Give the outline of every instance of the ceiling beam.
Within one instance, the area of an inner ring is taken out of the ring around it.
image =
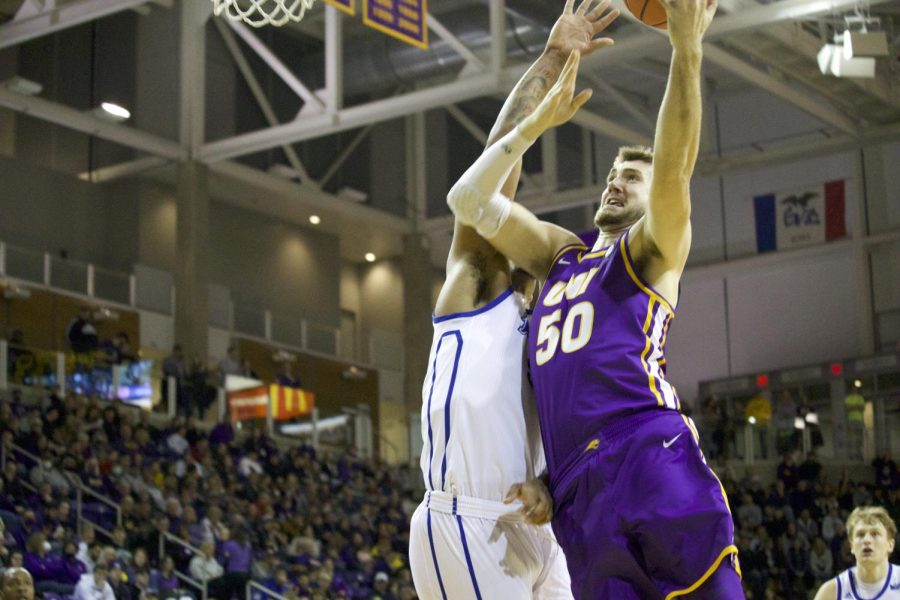
[[[88,22],[122,11],[131,9],[145,4],[148,0],[75,0],[55,7],[51,9],[23,19],[15,20],[0,26],[0,49],[17,45],[26,41]]]
[[[242,23],[227,19],[227,23],[288,87],[307,104],[319,111],[325,110],[325,103],[312,91],[271,51],[269,47],[263,43],[259,39],[247,26]]]
[[[810,98],[809,93],[798,90],[784,81],[778,79],[715,45],[708,43],[704,43],[704,55],[705,59],[737,75],[823,121],[849,134],[855,134],[859,129],[859,124],[834,108]]]
[[[529,65],[516,65],[497,72],[472,75],[452,82],[339,111],[330,119],[317,114],[299,118],[292,123],[239,135],[207,144],[201,151],[202,160],[209,162],[228,159],[264,150],[287,143],[294,143],[475,98],[504,93],[522,76]],[[712,39],[778,22],[800,18],[807,18],[855,7],[857,0],[782,0],[775,3],[755,7],[718,17],[707,32],[707,39]],[[668,50],[668,41],[662,36],[641,34],[631,36],[587,57],[582,61],[582,71],[589,71],[605,64],[632,62],[642,57]],[[625,132],[611,123],[602,123],[601,133],[620,139],[636,140],[631,131]],[[592,129],[600,126],[600,122],[585,113],[582,125]],[[891,0],[870,0],[871,6]]]
[[[155,156],[151,156],[134,160],[92,170],[83,172],[78,175],[79,179],[94,183],[105,183],[143,173],[149,170],[161,167],[171,163],[167,159]]]
[[[294,143],[397,118],[407,115],[486,95],[487,91],[494,91],[500,88],[495,74],[481,74],[466,79],[344,109],[333,115],[316,114],[275,127],[261,130],[206,144],[200,153],[200,159],[208,163],[232,158],[264,150],[286,143]]]
[[[862,148],[867,145],[900,140],[900,122],[886,127],[876,127],[862,132],[859,136],[841,135],[828,139],[807,141],[797,144],[791,144],[759,151],[746,151],[727,155],[721,158],[709,157],[699,159],[694,176],[714,176],[729,172],[762,167],[768,164],[805,159]],[[564,191],[545,191],[530,194],[520,191],[515,200],[538,215],[550,212],[585,206],[597,201],[606,185],[593,185]],[[423,230],[432,235],[448,231],[453,227],[452,215],[428,219]]]
[[[134,128],[104,120],[89,112],[80,111],[54,102],[31,96],[27,96],[0,88],[0,106],[62,126],[161,157],[176,160],[185,160],[188,152],[175,142]]]
[[[292,210],[298,208],[327,211],[365,222],[375,227],[384,227],[396,233],[407,233],[411,231],[410,223],[405,219],[375,208],[337,197],[317,189],[301,185],[291,181],[236,162],[225,161],[210,165],[210,171],[215,174],[216,194],[233,195],[237,190],[235,184],[245,184],[251,187],[256,195],[265,191],[265,196],[256,200],[256,204],[269,206],[276,215],[279,210]]]

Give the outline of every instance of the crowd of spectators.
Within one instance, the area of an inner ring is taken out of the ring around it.
[[[829,477],[813,450],[798,464],[794,452],[787,453],[777,467],[775,482],[765,487],[759,477],[749,473],[738,481],[721,462],[717,471],[727,492],[735,522],[735,540],[739,549],[744,585],[748,599],[807,599],[824,582],[855,564],[845,528],[846,518],[855,506],[873,505],[884,506],[896,521],[900,515],[900,481],[896,463],[886,455],[874,460],[875,480],[874,486],[852,477],[846,470],[836,482]],[[899,548],[891,559],[896,563],[900,557]],[[858,472],[858,476],[865,478],[866,473]]]
[[[248,580],[260,583],[253,597],[266,597],[266,589],[293,600],[332,598],[378,598],[394,600],[415,598],[407,559],[409,513],[416,505],[410,494],[414,478],[408,470],[356,457],[352,451],[328,460],[307,446],[280,447],[260,429],[239,436],[228,423],[220,423],[208,432],[196,427],[192,417],[178,417],[160,428],[153,423],[148,413],[86,398],[49,396],[41,407],[28,407],[15,397],[0,401],[0,434],[5,443],[12,442],[38,458],[9,451],[0,482],[0,519],[3,525],[0,561],[5,566],[24,566],[33,576],[36,589],[46,597],[145,600],[200,596],[176,572],[206,583],[211,598],[244,598]],[[77,484],[111,499],[122,510],[120,523],[109,506],[85,500],[85,516],[110,532],[108,536],[87,522],[77,523],[74,496]],[[191,548],[172,539],[183,539]]]

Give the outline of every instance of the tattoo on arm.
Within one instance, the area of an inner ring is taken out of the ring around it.
[[[488,145],[492,144],[514,128],[521,121],[535,110],[558,78],[567,58],[552,52],[545,52],[532,66],[525,74],[513,90],[500,113],[488,140]]]

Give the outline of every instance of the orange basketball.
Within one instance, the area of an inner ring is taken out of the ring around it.
[[[660,29],[666,29],[667,23],[667,16],[664,8],[658,0],[625,0],[626,6],[633,15],[643,23],[649,26]]]

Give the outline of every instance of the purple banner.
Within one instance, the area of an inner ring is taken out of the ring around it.
[[[363,20],[365,24],[402,41],[423,49],[428,49],[427,0],[363,0]]]

